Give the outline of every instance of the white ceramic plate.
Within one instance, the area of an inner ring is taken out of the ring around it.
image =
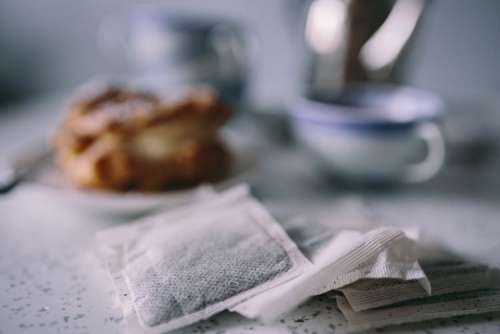
[[[158,193],[148,193],[134,192],[118,193],[76,189],[69,186],[64,180],[61,174],[53,164],[46,164],[32,181],[35,185],[43,188],[52,198],[82,210],[93,213],[123,217],[137,216],[156,209],[173,207],[187,202],[199,193],[203,186],[198,186],[190,189],[170,191]],[[245,141],[232,139],[228,142],[234,158],[233,167],[228,177],[217,183],[207,185],[213,186],[217,191],[243,182],[250,183],[257,169],[256,151],[254,146]]]

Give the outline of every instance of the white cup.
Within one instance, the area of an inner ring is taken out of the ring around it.
[[[326,100],[307,98],[301,98],[291,109],[293,131],[298,142],[305,147],[315,161],[324,169],[341,178],[357,182],[393,182],[416,183],[425,181],[433,177],[443,166],[445,159],[445,144],[439,124],[443,108],[442,100],[430,92],[410,87],[387,85],[366,85],[348,89],[334,98]]]

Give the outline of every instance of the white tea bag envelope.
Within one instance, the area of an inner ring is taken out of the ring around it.
[[[358,312],[398,303],[405,301],[425,298],[429,296],[422,286],[416,281],[407,281],[383,279],[384,280],[362,280],[340,289],[353,311]],[[471,263],[437,263],[430,265],[422,265],[432,287],[432,295],[435,296],[453,293],[478,290],[488,288],[492,286],[493,274],[490,268],[484,265]]]
[[[500,311],[500,290],[494,289],[481,289],[483,290],[470,291],[430,297],[401,303],[394,305],[370,310],[355,312],[343,296],[337,296],[337,305],[348,321],[350,331],[363,331],[369,329],[414,322],[465,315],[487,313]]]
[[[200,203],[149,218],[140,224],[140,228],[122,229],[115,235],[112,230],[102,233],[98,238],[115,250],[109,253],[110,271],[121,297],[130,332],[161,333],[190,324],[232,307],[246,299],[300,275],[309,263],[280,226],[259,203],[248,194],[248,188],[240,186],[216,195]]]
[[[341,230],[336,230],[334,226],[345,226],[345,221],[336,222],[333,214],[329,229],[323,224],[317,224],[310,219],[289,226],[284,221],[284,227],[295,240],[300,248],[309,258],[313,264],[304,274],[263,294],[258,295],[236,306],[231,310],[250,318],[258,318],[265,321],[273,320],[296,307],[310,297],[321,294],[334,289],[338,289],[359,280],[368,278],[379,279],[391,278],[405,280],[417,280],[430,293],[430,288],[427,279],[418,262],[415,241],[408,236],[415,233],[406,233],[400,229],[388,227],[377,228],[365,233],[357,231]],[[341,201],[341,205],[348,205],[352,207],[352,203]],[[350,219],[345,216],[337,219]],[[340,208],[331,207],[333,211]]]

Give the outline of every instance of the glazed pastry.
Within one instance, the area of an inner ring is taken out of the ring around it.
[[[222,125],[230,118],[231,112],[211,90],[201,89],[195,90],[175,101],[167,101],[152,94],[116,87],[109,87],[94,95],[78,98],[69,105],[67,114],[55,135],[55,148],[57,164],[70,182],[77,186],[88,188],[123,191],[128,190],[159,190],[192,185],[207,181],[215,181],[225,176],[230,165],[230,155],[218,133]]]

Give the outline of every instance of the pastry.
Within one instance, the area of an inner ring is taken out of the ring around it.
[[[226,175],[230,166],[230,155],[218,132],[231,115],[231,111],[211,90],[205,89],[194,90],[178,99],[169,101],[152,94],[119,87],[108,87],[95,94],[78,98],[69,104],[67,113],[55,136],[55,150],[57,164],[67,179],[76,186],[87,188],[122,191],[131,190],[152,191],[194,185],[202,182],[218,180]]]

